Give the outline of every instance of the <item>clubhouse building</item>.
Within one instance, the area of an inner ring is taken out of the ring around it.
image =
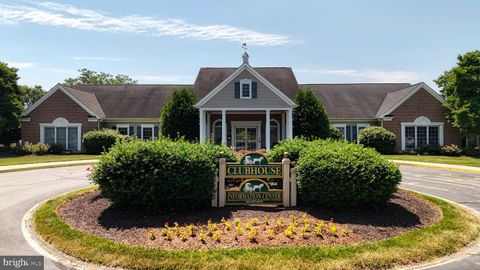
[[[60,144],[68,151],[82,151],[81,140],[83,134],[91,130],[105,128],[117,130],[121,133],[145,139],[154,139],[158,137],[160,111],[174,89],[185,87],[191,88],[200,97],[196,106],[200,111],[199,141],[211,140],[216,143],[223,143],[237,150],[269,149],[279,141],[293,136],[292,113],[297,105],[293,100],[296,91],[301,88],[310,88],[324,105],[331,122],[343,133],[345,140],[356,141],[360,130],[371,125],[381,126],[395,133],[397,137],[397,150],[414,150],[425,144],[435,145],[462,144],[459,131],[448,123],[445,116],[446,110],[442,105],[445,101],[438,93],[422,82],[416,84],[402,83],[311,84],[298,84],[291,67],[252,67],[249,63],[249,55],[244,53],[241,67],[223,68],[201,68],[194,83],[187,85],[155,84],[149,85],[79,85],[68,87],[58,83],[43,97],[24,112],[22,119],[22,141]]]

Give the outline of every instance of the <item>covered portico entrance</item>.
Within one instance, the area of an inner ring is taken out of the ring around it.
[[[268,150],[275,144],[284,139],[292,137],[292,108],[286,108],[258,109],[250,108],[200,108],[200,141],[204,142],[208,140],[218,144],[224,144],[236,150],[248,150],[253,151],[261,148]]]

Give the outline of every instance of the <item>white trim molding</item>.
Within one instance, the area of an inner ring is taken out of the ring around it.
[[[234,72],[229,76],[222,82],[199,101],[195,105],[195,107],[200,108],[203,106],[212,98],[238,76],[245,70],[249,71],[252,75],[273,92],[280,98],[291,108],[295,108],[297,105],[280,90],[267,80],[251,67],[248,63],[244,63]]]
[[[252,80],[250,79],[240,79],[240,99],[252,99]],[[249,94],[248,96],[244,96],[243,93],[243,85],[248,85],[249,87]]]
[[[57,84],[43,96],[37,101],[32,105],[26,109],[22,116],[27,116],[35,109],[52,95],[57,91],[59,90],[61,91],[75,102],[87,112],[91,115],[100,118],[100,117],[84,104],[64,88],[61,84]]]
[[[130,132],[130,125],[128,124],[118,124],[116,125],[116,129],[119,133],[120,132],[119,129],[120,128],[126,128],[127,130],[127,134],[125,135],[131,135]]]
[[[153,124],[142,124],[140,125],[141,129],[141,138],[144,139],[144,128],[150,128],[152,132],[152,138],[150,139],[154,139],[159,135],[155,136],[154,129],[155,131],[155,129]]]
[[[45,128],[55,128],[54,130],[55,132],[54,137],[55,143],[57,143],[57,139],[56,132],[57,128],[63,128],[76,127],[77,129],[77,147],[76,151],[81,151],[81,142],[82,138],[81,134],[82,134],[81,130],[82,124],[80,123],[70,123],[67,119],[60,117],[52,121],[52,123],[41,123],[39,124],[40,128],[40,141],[41,143],[45,143]],[[69,133],[67,129],[66,132],[66,149],[64,150],[71,150],[69,149],[68,148],[68,139]]]
[[[424,116],[421,116],[416,118],[413,122],[402,122],[400,123],[401,127],[401,148],[402,150],[406,150],[406,133],[405,131],[406,127],[414,127],[415,129],[415,149],[418,149],[417,140],[417,128],[419,127],[438,127],[438,137],[439,145],[442,146],[444,145],[444,122],[433,122],[428,118]],[[429,144],[429,129],[427,128],[426,139],[427,137],[427,144]]]
[[[232,137],[231,142],[231,147],[236,150],[236,134],[235,129],[244,127],[245,128],[251,127],[256,128],[256,149],[261,149],[261,139],[262,141],[261,132],[261,121],[232,121],[230,122],[231,126],[231,133]]]
[[[446,103],[442,96],[430,87],[426,84],[427,83],[422,82],[418,83],[416,87],[407,95],[400,100],[387,110],[382,116],[386,116],[391,114],[392,113],[407,100],[421,89],[424,89],[434,97],[442,104]]]

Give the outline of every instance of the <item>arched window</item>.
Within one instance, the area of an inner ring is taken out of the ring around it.
[[[213,134],[212,138],[214,143],[217,144],[221,144],[222,142],[222,123],[220,118],[213,123]]]
[[[277,144],[280,140],[280,126],[278,121],[274,119],[273,118],[270,122],[270,148],[274,148],[272,147]]]

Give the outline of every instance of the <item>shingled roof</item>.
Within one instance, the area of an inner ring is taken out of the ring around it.
[[[191,88],[198,95],[200,100],[233,73],[238,68],[201,68],[193,85],[187,84],[161,84],[109,85],[89,85],[61,86],[65,90],[79,101],[99,118],[158,118],[162,108],[174,89],[185,87]],[[416,89],[418,85],[411,85],[407,83],[366,83],[344,84],[298,84],[292,69],[288,67],[256,67],[255,70],[292,100],[298,88],[311,88],[316,96],[322,101],[329,117],[335,119],[373,119],[383,117],[386,112]]]
[[[298,87],[298,84],[294,74],[290,67],[255,67],[254,70],[280,90],[292,100]],[[233,73],[238,69],[236,68],[201,68],[194,84],[193,89],[198,95],[200,100]]]
[[[175,89],[183,87],[192,87],[192,85],[169,84],[167,85],[146,85],[137,84],[133,85],[77,85],[69,87],[63,87],[93,111],[96,113],[102,111],[96,116],[110,118],[158,118],[162,107],[170,96],[171,92]]]
[[[399,91],[410,87],[411,85],[407,83],[356,83],[354,84],[302,84],[298,87],[305,88],[311,88],[314,93],[323,103],[329,117],[335,119],[372,119],[376,118],[380,107],[388,109],[387,106],[392,101],[407,95],[408,91]],[[388,102],[384,104],[385,97],[389,97]],[[391,96],[388,95],[398,91],[398,93]]]

